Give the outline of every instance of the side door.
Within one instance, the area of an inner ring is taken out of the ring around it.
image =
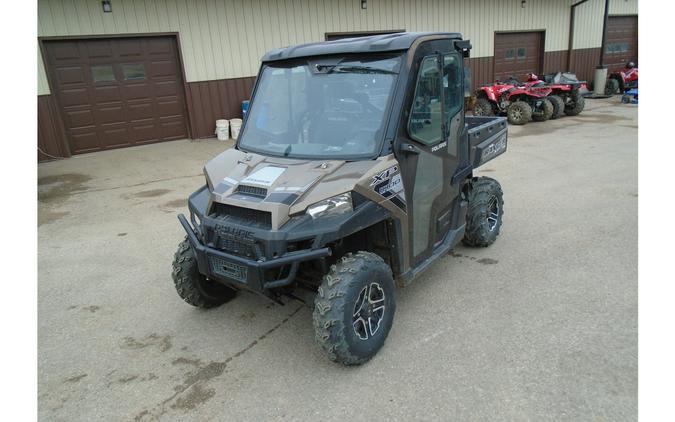
[[[435,40],[422,43],[415,51],[412,63],[409,86],[396,145],[396,155],[401,167],[401,172],[408,201],[408,224],[409,238],[408,257],[412,269],[431,255],[434,249],[456,223],[457,198],[459,194],[459,187],[450,183],[459,163],[459,140],[464,126],[463,117],[463,68],[461,56],[456,53],[450,40]]]

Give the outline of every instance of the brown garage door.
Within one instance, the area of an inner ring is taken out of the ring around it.
[[[538,74],[541,72],[543,37],[543,32],[519,32],[515,33],[495,33],[494,61],[494,76],[495,80],[503,80],[513,76],[520,80],[524,80],[527,73],[533,73]]]
[[[638,20],[637,16],[612,16],[608,17],[607,36],[605,47],[605,62],[608,66],[610,72],[621,69],[629,61],[638,62]]]
[[[73,153],[81,153],[184,138],[188,136],[186,126],[186,111],[182,79],[175,37],[146,37],[142,38],[125,38],[45,41],[47,65],[51,77],[52,91],[56,95]]]

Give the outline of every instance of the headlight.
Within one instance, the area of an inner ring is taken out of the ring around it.
[[[351,193],[347,193],[341,194],[316,203],[307,208],[307,212],[313,219],[326,215],[336,215],[348,213],[353,211]]]

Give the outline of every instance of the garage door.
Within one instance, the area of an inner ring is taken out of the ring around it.
[[[520,32],[516,33],[495,33],[494,62],[494,80],[503,80],[513,76],[520,80],[524,80],[527,73],[532,73],[539,74],[541,71],[543,39],[543,32]]]
[[[621,69],[629,61],[638,62],[638,21],[637,16],[610,16],[608,19],[606,44],[605,51],[605,62],[608,66],[610,72]]]
[[[174,37],[147,37],[143,38],[128,38],[45,41],[46,56],[52,91],[56,96],[73,154],[183,138],[187,138],[185,99],[176,43]]]

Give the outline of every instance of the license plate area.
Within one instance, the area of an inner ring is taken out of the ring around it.
[[[246,266],[240,265],[215,256],[209,256],[209,263],[212,271],[215,275],[236,280],[244,283],[247,281],[248,269]]]

